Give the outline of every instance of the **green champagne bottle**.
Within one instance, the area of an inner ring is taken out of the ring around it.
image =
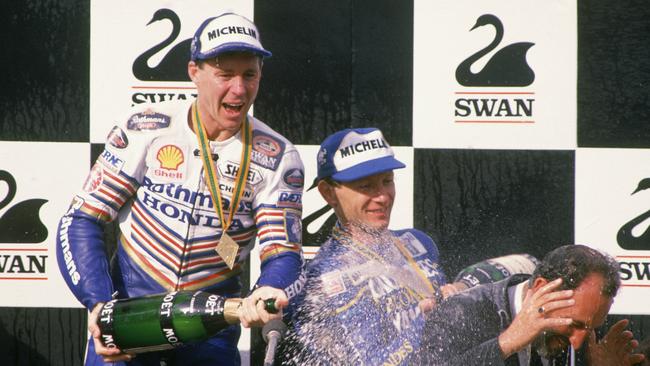
[[[140,353],[170,349],[185,344],[204,340],[230,325],[239,323],[239,309],[242,299],[238,298],[229,298],[201,291],[177,291],[169,293],[123,299],[115,299],[104,304],[99,312],[98,323],[104,345],[109,348],[117,348],[127,353]],[[273,313],[277,312],[274,299],[266,299],[265,306],[267,311]]]
[[[469,266],[462,270],[456,277],[454,282],[461,283],[469,288],[477,286],[482,284],[494,282],[504,279],[514,274],[532,274],[538,262],[536,258],[528,254],[514,254],[490,259]]]

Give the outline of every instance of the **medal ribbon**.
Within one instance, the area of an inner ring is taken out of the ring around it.
[[[354,251],[362,255],[368,259],[383,262],[382,257],[377,253],[373,251],[369,244],[360,243],[350,236],[345,234],[339,227],[335,226],[332,231],[332,233],[337,240]],[[417,264],[412,256],[404,246],[402,242],[391,234],[391,237],[394,244],[408,263],[414,270],[417,275],[423,280],[431,294],[436,294],[436,291],[428,278],[422,269]],[[425,295],[416,291],[420,296],[425,297]],[[346,241],[349,242],[350,245],[346,245]]]
[[[397,238],[393,236],[393,241],[396,246],[409,263],[415,270],[415,271],[419,276],[425,283],[433,295],[437,294],[431,282],[428,278],[424,272],[417,264],[412,256],[404,246],[402,242]]]
[[[197,136],[198,142],[200,149],[200,156],[203,163],[206,183],[209,189],[212,199],[215,211],[219,218],[222,225],[222,236],[225,235],[234,218],[243,194],[251,160],[252,138],[252,129],[247,116],[244,121],[242,129],[242,142],[243,146],[240,161],[240,168],[235,179],[235,189],[233,193],[228,220],[224,218],[221,195],[218,186],[218,177],[216,172],[212,163],[212,155],[209,147],[209,143],[204,125],[201,123],[198,111],[198,100],[192,104],[192,121],[194,130]]]

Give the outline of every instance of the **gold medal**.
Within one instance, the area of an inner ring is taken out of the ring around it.
[[[238,252],[239,246],[228,234],[224,232],[221,237],[215,249],[218,254],[229,268],[232,269],[234,265]]]
[[[207,138],[205,129],[200,120],[197,106],[199,101],[195,101],[192,107],[192,121],[194,130],[197,136],[201,159],[203,163],[206,183],[208,187],[214,203],[214,208],[216,213],[220,220],[222,228],[222,235],[214,250],[222,259],[229,269],[233,269],[238,252],[239,245],[226,233],[235,215],[244,192],[251,159],[252,139],[252,127],[247,117],[243,122],[242,131],[242,152],[240,160],[240,168],[235,179],[235,185],[230,205],[230,212],[227,218],[224,214],[222,207],[222,201],[220,191],[218,187],[218,177],[213,165],[209,148],[209,142]]]

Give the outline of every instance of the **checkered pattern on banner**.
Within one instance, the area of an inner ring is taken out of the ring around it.
[[[647,299],[650,295],[650,188],[650,129],[648,114],[650,7],[626,2],[550,0],[430,1],[357,0],[304,2],[293,0],[259,1],[102,1],[69,0],[22,7],[8,5],[15,21],[0,22],[2,43],[7,49],[1,63],[6,68],[0,131],[0,291],[16,296],[1,296],[0,306],[14,308],[67,308],[79,306],[59,276],[54,250],[57,221],[84,180],[90,164],[116,120],[134,104],[193,98],[197,90],[184,74],[190,36],[204,18],[231,9],[256,20],[264,46],[275,54],[266,61],[254,114],[295,143],[303,157],[307,182],[314,178],[317,146],[326,135],[345,127],[379,127],[408,168],[397,173],[397,200],[393,213],[392,228],[416,227],[436,238],[445,270],[450,277],[472,262],[521,251],[539,257],[552,248],[569,243],[583,243],[609,252],[619,260],[624,286],[612,309],[617,314],[648,314]],[[306,253],[313,253],[329,233],[333,215],[315,190],[304,193],[304,240]],[[254,258],[250,267],[253,282],[259,267]],[[247,334],[240,345],[244,351],[250,348]]]

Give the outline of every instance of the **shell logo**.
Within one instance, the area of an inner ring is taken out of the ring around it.
[[[182,151],[177,146],[171,145],[167,145],[160,148],[156,156],[157,160],[161,163],[161,168],[166,169],[173,170],[177,170],[180,164],[184,163],[184,155]]]

